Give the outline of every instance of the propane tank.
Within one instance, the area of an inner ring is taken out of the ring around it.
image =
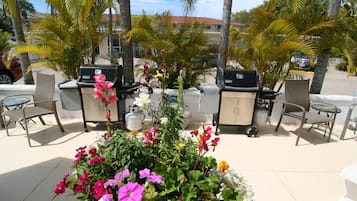
[[[142,128],[141,113],[139,110],[138,106],[134,105],[135,106],[129,106],[129,114],[128,112],[125,116],[126,128],[130,131],[136,130],[136,131],[141,129]]]

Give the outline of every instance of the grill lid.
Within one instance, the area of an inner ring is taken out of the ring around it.
[[[89,83],[95,83],[94,76],[97,74],[103,74],[106,76],[106,80],[114,83],[121,82],[121,78],[122,74],[118,75],[118,68],[121,68],[121,66],[113,65],[83,65],[85,66],[80,66],[79,73],[78,82]]]
[[[218,69],[217,83],[220,87],[221,89],[232,90],[258,90],[259,88],[259,81],[257,71],[253,70],[229,70],[221,68]]]

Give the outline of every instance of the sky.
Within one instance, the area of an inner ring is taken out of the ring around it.
[[[141,14],[144,9],[146,14],[160,13],[169,10],[172,16],[179,16],[184,15],[182,0],[131,0],[131,14]],[[217,19],[222,19],[223,0],[197,0],[194,11],[189,15],[200,17],[207,17]],[[249,10],[263,4],[264,0],[232,0],[232,13],[244,10]],[[44,0],[27,0],[34,5],[36,12],[49,12],[50,10],[47,6]]]

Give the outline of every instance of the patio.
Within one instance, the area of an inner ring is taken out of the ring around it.
[[[267,124],[260,125],[258,137],[250,138],[235,129],[224,129],[220,136],[221,140],[215,152],[211,153],[219,160],[225,160],[230,163],[230,167],[245,177],[255,194],[254,200],[259,201],[335,201],[344,196],[346,191],[344,179],[340,174],[342,169],[351,164],[357,162],[357,138],[352,131],[348,130],[344,141],[339,139],[342,130],[345,113],[339,114],[332,135],[331,140],[328,144],[325,137],[313,130],[303,135],[299,142],[299,146],[295,146],[296,135],[292,131],[298,127],[297,121],[284,120],[278,133],[274,131],[277,120],[278,111],[274,108],[271,125]],[[45,116],[46,126],[41,125],[37,119],[38,124],[30,123],[29,128],[32,141],[34,147],[28,148],[25,131],[19,126],[10,128],[10,136],[6,136],[5,129],[0,129],[0,150],[2,154],[2,162],[0,168],[0,190],[1,200],[14,201],[51,200],[55,186],[70,169],[75,153],[75,149],[85,145],[90,146],[104,132],[105,128],[94,124],[89,124],[89,133],[84,132],[82,118],[72,117],[60,118],[66,132],[60,133],[53,116]],[[327,81],[322,93],[329,94],[343,93],[342,95],[350,94],[354,89],[356,77],[348,79],[349,84],[340,81],[346,79],[344,74],[329,69],[327,76],[331,81]],[[202,122],[193,122],[185,132],[189,133],[189,129],[197,129]],[[71,197],[61,196],[56,200],[71,200]],[[345,86],[338,88],[340,83]],[[328,76],[334,75],[333,80]]]
[[[344,179],[340,176],[341,169],[357,161],[356,138],[351,131],[346,134],[347,140],[340,140],[336,134],[342,129],[342,125],[336,125],[331,141],[327,143],[322,135],[306,133],[301,140],[299,146],[293,146],[297,136],[289,131],[294,130],[297,126],[293,124],[283,124],[282,129],[278,133],[274,133],[274,125],[259,126],[259,136],[255,138],[250,138],[242,134],[237,134],[237,130],[226,129],[220,136],[221,140],[219,146],[213,154],[219,160],[225,160],[229,162],[231,167],[244,176],[255,193],[255,200],[270,201],[314,201],[318,200],[331,201],[339,200],[345,193]],[[10,137],[6,136],[3,129],[0,134],[0,148],[3,160],[0,170],[0,192],[2,199],[10,201],[14,200],[50,200],[53,195],[53,190],[56,184],[69,170],[73,160],[76,148],[85,145],[90,145],[94,143],[97,137],[103,133],[104,128],[90,127],[90,132],[84,133],[81,119],[61,119],[65,130],[64,135],[59,132],[54,118],[50,117],[45,119],[48,125],[30,124],[31,135],[34,148],[27,147],[26,136],[20,126],[10,129]],[[71,198],[63,196],[57,200],[71,200]],[[189,125],[192,129],[197,128],[199,123]]]

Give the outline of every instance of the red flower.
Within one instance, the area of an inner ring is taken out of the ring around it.
[[[83,183],[79,184],[74,184],[73,191],[75,193],[82,193],[85,189],[85,184]]]
[[[66,174],[62,180],[62,181],[57,184],[54,190],[54,191],[58,196],[58,194],[62,194],[65,193],[66,189],[66,187],[68,187],[70,183],[67,180],[67,179],[69,176],[69,174]]]
[[[98,163],[104,162],[105,160],[105,158],[103,157],[96,156],[94,157],[89,161],[89,165],[92,166]]]
[[[199,130],[194,130],[190,132],[192,136],[197,136],[199,132],[197,131]]]
[[[79,177],[79,181],[82,183],[85,183],[89,177],[89,173],[85,171],[86,172],[82,173],[84,174]]]
[[[157,133],[158,129],[155,127],[151,127],[153,128],[149,131],[144,131],[144,134],[143,143],[147,145],[150,144],[154,144],[158,142]]]
[[[85,146],[84,147],[80,147],[77,149],[76,150],[77,152],[75,156],[75,160],[74,163],[77,164],[82,160],[85,160],[85,158],[87,155],[86,150],[84,150],[88,147]]]
[[[108,194],[112,194],[112,192],[110,188],[104,188],[105,179],[104,181],[103,179],[101,180],[96,181],[96,182],[93,187],[94,188],[90,188],[89,186],[88,191],[92,194],[93,194],[96,200],[99,200],[103,195]]]
[[[93,156],[96,155],[97,151],[97,149],[95,148],[91,148],[88,153]]]
[[[58,183],[55,188],[54,192],[58,195],[58,194],[62,194],[65,193],[66,189],[65,185],[63,181],[62,181]]]
[[[105,180],[98,180],[94,185],[94,191],[93,191],[95,199],[99,200],[105,193],[106,195],[106,191],[104,187]]]
[[[212,146],[217,146],[220,139],[221,138],[217,137],[213,139],[212,142]]]

